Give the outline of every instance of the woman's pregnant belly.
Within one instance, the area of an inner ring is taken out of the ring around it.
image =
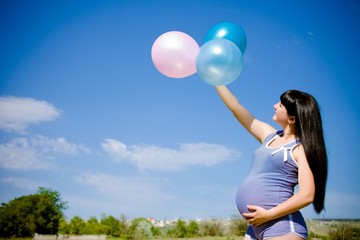
[[[236,202],[238,210],[242,214],[248,212],[247,205],[252,205],[259,206],[265,209],[269,209],[277,205],[281,202],[290,197],[288,193],[284,194],[280,187],[276,185],[267,179],[260,178],[257,176],[252,177],[248,176],[242,183],[238,189],[236,197]]]

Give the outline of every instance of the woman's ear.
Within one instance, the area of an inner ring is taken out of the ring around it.
[[[288,121],[289,124],[294,124],[295,122],[295,116],[289,116]]]

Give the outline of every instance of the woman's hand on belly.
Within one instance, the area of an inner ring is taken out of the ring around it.
[[[255,227],[262,225],[262,224],[267,222],[272,219],[271,218],[269,213],[268,210],[265,209],[259,206],[249,205],[247,205],[247,207],[249,211],[248,213],[243,213],[242,215],[246,220],[247,222]]]

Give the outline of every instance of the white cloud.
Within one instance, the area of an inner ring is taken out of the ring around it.
[[[122,142],[112,139],[106,139],[101,145],[104,151],[110,155],[114,161],[121,163],[121,162],[126,161],[137,166],[141,170],[149,169],[151,170],[174,171],[182,170],[187,167],[196,165],[209,166],[219,164],[225,161],[231,160],[239,155],[239,152],[232,150],[220,145],[204,143],[197,143],[181,144],[179,149],[174,149],[152,145],[133,145],[127,146]]]
[[[60,116],[60,110],[56,108],[51,104],[45,101],[41,101],[30,98],[6,97],[0,97],[0,129],[10,132],[25,133],[28,127],[33,124],[37,124],[44,121],[52,121],[56,119]]]
[[[51,139],[44,136],[39,135],[29,138],[22,137],[20,138],[15,138],[6,143],[0,143],[0,167],[8,169],[28,170],[41,169],[48,169],[53,167],[53,158],[59,155],[69,155],[73,156],[81,152],[86,153],[91,153],[90,149],[81,145],[77,145],[69,142],[66,139],[62,138]]]
[[[88,154],[92,152],[91,151],[90,149],[82,145],[79,145],[68,142],[65,138],[61,138],[51,139],[47,137],[39,135],[38,136],[31,138],[30,141],[31,145],[36,147],[38,148],[40,152],[45,153],[49,152],[60,153],[68,155],[75,155],[79,153],[79,152],[83,152]]]
[[[40,184],[37,183],[30,179],[25,178],[21,178],[13,177],[9,176],[11,177],[4,177],[0,179],[0,183],[2,183],[8,185],[15,186],[13,187],[29,190],[36,190]]]

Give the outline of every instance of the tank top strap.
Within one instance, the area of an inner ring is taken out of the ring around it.
[[[270,142],[276,137],[282,134],[283,131],[281,130],[279,130],[270,134],[266,137],[265,138],[263,142],[264,144],[268,145],[269,141]]]
[[[271,153],[272,156],[278,152],[283,151],[283,160],[285,163],[288,159],[288,152],[290,152],[297,146],[301,143],[301,141],[297,139],[294,140],[286,144],[279,147],[279,148],[272,152]],[[281,131],[279,131],[280,133],[281,135]]]

